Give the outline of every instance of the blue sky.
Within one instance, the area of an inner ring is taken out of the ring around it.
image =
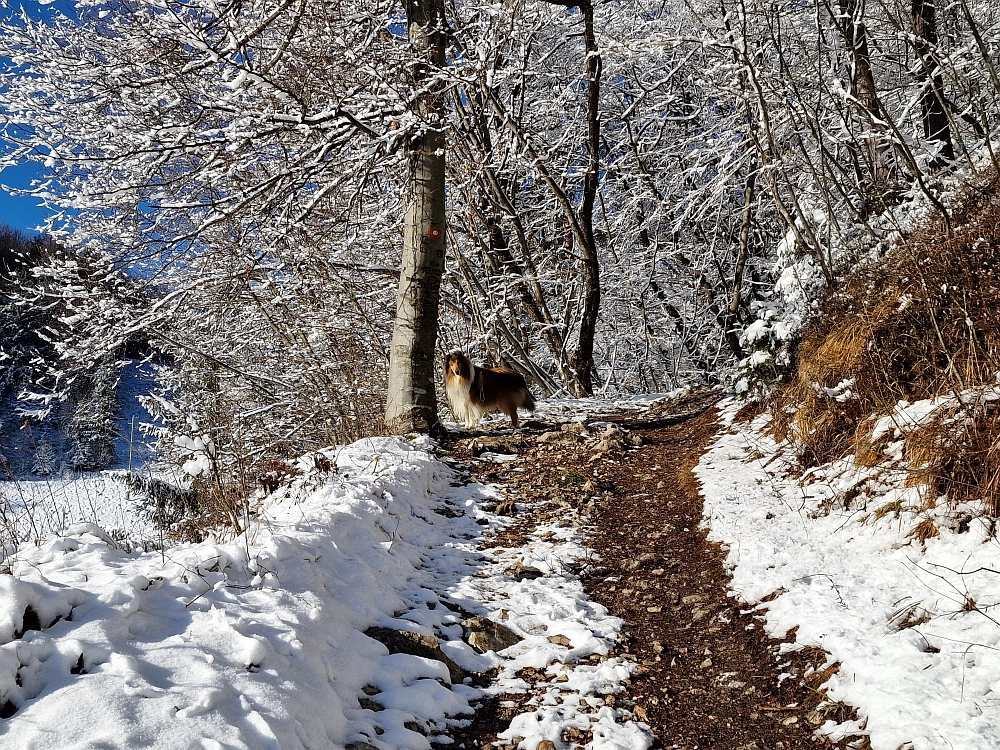
[[[40,204],[38,200],[30,197],[14,196],[4,190],[0,190],[0,223],[19,229],[32,231],[44,221],[48,213]],[[0,183],[17,187],[27,186],[35,175],[37,169],[33,164],[5,170],[0,176]]]
[[[44,221],[49,213],[39,205],[39,201],[30,197],[14,196],[0,188],[0,223],[19,229],[32,231]],[[22,5],[33,17],[45,17],[55,11],[71,16],[74,12],[74,2],[66,0],[43,4],[30,0],[23,0]],[[38,167],[33,165],[25,165],[17,168],[4,170],[0,176],[0,184],[16,187],[27,187],[38,172]],[[10,10],[0,8],[0,25],[12,14]],[[0,149],[4,143],[0,138]]]

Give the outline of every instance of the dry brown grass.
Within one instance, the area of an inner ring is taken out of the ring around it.
[[[760,398],[747,401],[741,406],[734,416],[734,422],[738,424],[748,424],[767,410],[769,404],[767,400]]]
[[[994,402],[946,409],[925,426],[907,435],[905,455],[912,468],[908,483],[913,486],[924,485],[932,488],[940,495],[946,495],[952,503],[983,501],[991,516],[1000,514],[1000,424],[998,420],[998,404]]]
[[[797,374],[779,396],[773,425],[777,436],[792,438],[804,467],[818,465],[854,453],[861,464],[874,465],[885,459],[881,445],[871,445],[871,432],[876,417],[891,413],[900,400],[911,401],[996,386],[1000,361],[1000,184],[995,176],[969,187],[952,219],[955,232],[949,237],[942,223],[931,223],[906,238],[880,260],[856,268],[825,303],[820,316],[803,331],[797,354]],[[988,403],[961,408],[958,404],[906,435],[905,458],[914,471],[914,483],[931,486],[954,501],[985,500],[993,514],[1000,510],[1000,428],[996,404]],[[853,399],[840,403],[816,389],[815,384],[831,388],[846,379],[853,379]]]
[[[927,539],[939,536],[939,530],[935,523],[930,519],[923,519],[914,526],[907,535],[907,537],[917,539],[922,545]]]

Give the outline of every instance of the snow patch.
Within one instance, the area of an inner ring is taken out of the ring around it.
[[[861,720],[838,724],[828,721],[819,730],[834,740],[851,735],[867,735],[874,750],[957,748],[987,750],[1000,742],[1000,703],[995,699],[1000,668],[1000,629],[991,611],[1000,600],[1000,547],[987,522],[974,517],[967,533],[948,532],[942,518],[957,510],[924,511],[943,531],[922,544],[907,534],[924,499],[918,487],[903,487],[903,476],[884,476],[846,460],[811,471],[800,484],[785,471],[779,447],[761,432],[762,420],[751,430],[730,424],[738,405],[731,403],[724,412],[729,423],[696,469],[705,497],[705,517],[711,538],[728,546],[727,565],[733,572],[731,588],[740,599],[753,605],[769,594],[783,591],[761,608],[768,633],[778,638],[797,626],[796,644],[823,648],[841,668],[823,687],[830,698],[856,707]],[[867,492],[847,502],[851,489],[864,483]]]

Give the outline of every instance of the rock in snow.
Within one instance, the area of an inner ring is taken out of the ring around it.
[[[467,634],[466,640],[478,653],[485,653],[489,651],[501,651],[524,640],[508,628],[492,620],[482,617],[473,617],[465,620],[461,623]]]

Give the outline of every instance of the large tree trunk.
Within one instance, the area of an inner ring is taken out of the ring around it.
[[[738,327],[741,307],[744,303],[743,284],[746,266],[751,253],[751,233],[753,221],[757,171],[758,167],[754,162],[750,164],[744,187],[745,200],[741,221],[737,260],[733,276],[732,291],[729,304],[721,321],[725,338],[736,359],[744,359],[745,353],[740,342]]]
[[[921,108],[924,133],[926,138],[939,144],[938,154],[931,166],[942,166],[954,160],[954,150],[949,120],[945,105],[943,75],[935,54],[938,38],[936,26],[936,8],[934,0],[912,0],[913,43],[919,64],[917,75],[922,86],[921,95]]]
[[[600,115],[599,108],[602,62],[597,45],[594,26],[594,12],[592,3],[588,1],[579,5],[584,17],[584,35],[586,50],[588,139],[587,144],[588,162],[584,185],[579,221],[583,236],[580,249],[583,262],[583,307],[578,342],[572,362],[579,382],[579,390],[574,396],[589,396],[593,394],[594,347],[601,297],[600,270],[594,230],[594,206],[600,179]]]
[[[444,136],[441,128],[443,112],[443,94],[441,85],[429,85],[432,78],[445,65],[444,0],[407,0],[407,19],[410,44],[418,60],[413,70],[414,109],[421,120],[429,125],[421,132],[412,136],[407,143],[408,168],[402,261],[395,322],[390,354],[387,403],[385,419],[387,428],[395,433],[432,431],[438,424],[434,369],[441,281],[445,257],[445,175]]]
[[[863,172],[859,176],[859,184],[876,195],[888,185],[891,176],[887,157],[891,148],[884,123],[886,119],[878,94],[872,65],[867,28],[863,18],[864,5],[862,0],[838,0],[839,16],[834,14],[835,23],[850,55],[851,63],[851,92],[858,104],[861,116],[866,120],[872,134],[864,137]]]

